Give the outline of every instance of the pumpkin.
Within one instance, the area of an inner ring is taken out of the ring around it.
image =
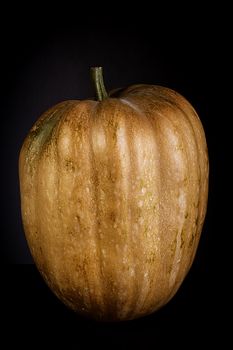
[[[116,91],[108,97],[104,87],[101,67],[92,69],[98,100],[71,100],[57,104],[42,115],[31,129],[22,146],[19,163],[22,217],[27,241],[35,263],[47,284],[60,300],[72,309],[86,316],[100,320],[125,320],[137,318],[155,311],[168,302],[176,293],[192,264],[199,241],[207,206],[208,180],[208,159],[206,141],[202,125],[196,112],[186,99],[176,92],[165,87],[148,85],[136,85]]]

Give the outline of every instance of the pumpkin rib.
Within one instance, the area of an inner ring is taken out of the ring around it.
[[[206,184],[206,180],[203,184],[204,179],[209,176],[208,175],[208,166],[209,168],[208,159],[208,153],[206,141],[203,129],[201,125],[200,119],[197,113],[190,103],[185,101],[183,97],[180,94],[179,98],[180,100],[183,105],[183,109],[187,106],[190,110],[186,112],[186,108],[184,111],[185,112],[187,117],[190,121],[193,127],[193,130],[196,136],[196,139],[200,139],[198,140],[202,142],[197,142],[198,151],[200,160],[200,162],[203,162],[202,166],[200,166],[201,178],[201,186],[207,185],[206,193],[207,191],[208,193],[208,184]],[[206,149],[203,151],[200,146],[200,143],[204,143]],[[200,229],[201,231],[203,221],[203,217],[200,223]],[[202,217],[205,216],[205,209],[202,209],[201,212],[204,210],[204,216],[202,212]],[[203,190],[201,190],[201,193],[203,193]]]
[[[88,294],[88,299],[85,303],[85,308],[86,312],[92,312],[101,317],[101,309],[103,306],[103,285],[101,275],[101,263],[98,230],[98,221],[95,220],[99,217],[98,206],[99,201],[97,196],[96,187],[97,182],[95,162],[93,152],[93,145],[91,141],[91,125],[93,116],[94,116],[97,104],[92,101],[86,101],[84,105],[84,111],[77,113],[79,114],[78,118],[84,127],[81,132],[83,140],[78,142],[83,143],[82,149],[78,149],[77,155],[81,150],[83,153],[83,160],[86,172],[86,176],[87,180],[83,180],[83,186],[85,191],[87,185],[89,190],[87,194],[91,198],[82,202],[83,208],[83,212],[87,213],[87,217],[91,222],[88,223],[92,226],[88,230],[90,231],[84,235],[90,235],[89,239],[84,236],[82,239],[84,240],[86,249],[85,250],[85,260],[81,261],[81,265],[85,277],[84,284]],[[83,124],[85,119],[85,129]],[[76,260],[80,260],[78,256]]]
[[[98,239],[98,222],[96,226],[96,217],[98,217],[98,198],[96,201],[95,193],[95,183],[92,183],[95,179],[94,167],[92,166],[93,154],[92,144],[90,141],[90,132],[91,119],[96,108],[97,103],[92,101],[85,101],[84,107],[84,112],[80,113],[79,114],[80,123],[83,123],[84,118],[86,121],[86,125],[82,132],[84,138],[83,142],[85,145],[85,152],[83,149],[83,157],[85,157],[84,163],[87,168],[86,171],[86,176],[90,180],[86,182],[89,183],[90,188],[88,193],[91,197],[89,206],[87,205],[88,201],[83,202],[84,207],[82,211],[87,212],[90,210],[90,207],[94,209],[93,215],[90,213],[88,217],[91,215],[93,223],[94,223],[91,227],[90,233],[90,238],[86,244],[88,248],[86,256],[86,262],[84,261],[83,271],[84,271],[89,301],[87,304],[86,309],[87,312],[92,312],[98,315],[100,309],[103,304],[102,297],[102,284],[100,276],[100,263]],[[87,186],[83,183],[84,188]],[[94,244],[90,244],[93,240]],[[98,270],[94,272],[94,268]],[[92,192],[94,193],[93,198],[92,196]]]
[[[100,278],[102,288],[101,289],[102,299],[105,300],[106,298],[105,292],[106,288],[104,274],[104,270],[103,247],[101,237],[100,237],[102,232],[100,232],[101,228],[100,213],[100,193],[99,176],[97,168],[98,164],[98,162],[97,157],[95,153],[95,149],[93,139],[93,135],[95,123],[95,120],[98,119],[100,111],[100,104],[97,104],[94,109],[92,114],[94,119],[93,120],[91,125],[90,123],[90,145],[91,153],[90,151],[93,166],[92,167],[93,188],[94,192],[94,196],[96,215],[97,220],[96,223],[96,231],[95,236],[99,238],[99,240],[97,244],[98,248],[98,260],[100,267],[100,275],[99,280]],[[106,306],[104,301],[103,304],[103,310],[106,314]]]
[[[153,273],[150,279],[151,282],[147,292],[142,303],[140,309],[139,307],[135,309],[135,313],[140,313],[140,311],[143,315],[145,312],[144,310],[146,305],[148,304],[154,295],[157,288],[156,286],[158,277],[157,277],[156,273]],[[147,113],[145,113],[145,117],[146,117],[149,128],[151,128],[153,137],[153,141],[155,145],[155,149],[157,150],[157,154],[158,168],[160,168],[160,163],[159,148],[157,142],[157,140],[154,128],[150,118],[148,117]],[[130,101],[126,96],[123,100],[127,101],[130,106],[140,113],[139,115],[143,117],[144,120],[144,113],[143,109],[141,109],[136,101]],[[161,190],[160,186],[161,178],[159,181],[157,178],[158,188],[158,198],[160,198],[160,194]],[[160,216],[158,213],[158,233],[160,229],[159,228]],[[161,301],[156,301],[157,305]],[[157,306],[153,306],[153,308],[157,308]],[[159,209],[158,212],[160,212]]]
[[[162,206],[162,198],[164,198],[165,190],[163,183],[165,179],[164,169],[166,168],[165,163],[167,158],[164,155],[164,151],[167,146],[163,141],[160,134],[161,122],[164,118],[164,115],[158,111],[157,104],[155,104],[157,108],[155,112],[154,108],[149,114],[149,118],[152,124],[158,140],[159,145],[160,165],[160,169],[164,171],[160,173],[161,188],[160,191],[159,214],[159,231],[162,236],[162,230],[164,223],[164,218],[165,216],[164,209],[167,205]],[[167,272],[166,266],[164,266],[164,262],[162,258],[162,264],[161,279],[159,287],[163,290],[160,296],[160,299],[157,305],[153,305],[152,312],[160,308],[166,302],[167,296],[167,292],[165,292],[167,288],[167,284],[166,280]],[[164,249],[165,239],[162,239],[163,244],[162,249]],[[171,247],[171,243],[169,240],[169,247],[165,248],[166,250]],[[174,239],[175,242],[177,239],[178,232]],[[175,250],[174,253],[175,255]]]
[[[76,159],[76,141],[75,133],[76,127],[79,131],[79,144],[83,143],[84,126],[86,122],[86,115],[88,115],[88,108],[87,103],[82,101],[72,109],[64,119],[63,123],[58,131],[58,141],[62,145],[58,162],[60,170],[59,179],[60,177],[60,188],[72,188],[70,198],[73,202],[75,208],[80,203],[80,211],[86,208],[82,206],[86,204],[80,201],[81,195],[80,191],[77,191],[76,197],[73,197],[72,192],[75,192],[75,183],[80,181],[75,169],[76,167],[80,167],[82,157],[80,153],[80,159]],[[88,239],[86,243],[86,249],[80,254],[81,249],[77,250],[77,239],[82,240],[84,234],[89,236],[89,233],[83,224],[81,219],[77,221],[79,225],[77,229],[72,221],[76,222],[77,218],[76,213],[70,205],[68,211],[62,215],[64,216],[62,221],[65,222],[66,216],[70,218],[71,221],[68,234],[70,235],[67,247],[71,246],[70,250],[74,251],[73,254],[73,261],[70,261],[71,265],[73,262],[73,269],[76,273],[76,277],[79,281],[78,282],[71,276],[69,283],[71,291],[70,290],[71,295],[74,294],[71,287],[78,285],[78,290],[81,296],[74,295],[74,300],[70,299],[76,308],[77,298],[78,300],[80,309],[83,314],[88,313],[91,309],[92,300],[91,293],[91,285],[90,280],[92,277],[91,258],[88,252],[90,248]],[[81,128],[80,126],[80,119],[83,119]],[[65,261],[65,252],[63,249],[64,259]],[[63,227],[63,231],[66,232],[65,227]],[[69,197],[67,197],[67,203],[69,201]],[[68,276],[69,271],[65,272]],[[84,182],[81,184],[85,187]],[[79,216],[83,215],[81,212]],[[70,186],[68,185],[71,180]],[[86,161],[83,165],[85,166]],[[88,159],[88,154],[86,156]]]
[[[109,248],[109,243],[105,241],[108,237],[104,237],[107,229],[102,225],[106,222],[109,227],[110,222],[107,217],[109,210],[106,213],[105,202],[105,197],[111,195],[106,185],[108,186],[108,173],[105,172],[109,169],[106,164],[109,162],[110,153],[103,153],[112,147],[110,146],[108,136],[105,131],[106,124],[108,121],[105,116],[109,114],[105,112],[106,106],[106,102],[102,102],[97,105],[96,106],[93,122],[91,126],[91,145],[93,158],[94,180],[96,208],[97,222],[97,234],[100,238],[98,243],[100,258],[99,256],[101,276],[103,287],[102,291],[104,303],[103,305],[105,314],[108,314],[110,309],[116,309],[116,307],[113,295],[113,285],[111,285],[113,280],[110,271],[108,270],[109,266],[106,260],[106,253]],[[109,294],[106,294],[108,290]],[[111,318],[111,315],[107,316]]]
[[[87,239],[86,244],[87,249],[80,255],[81,245],[83,245],[81,234],[90,234],[85,226],[76,227],[76,220],[78,225],[83,225],[83,221],[79,223],[79,219],[76,213],[79,204],[80,192],[74,198],[72,193],[76,193],[75,188],[76,182],[80,180],[76,172],[75,167],[81,168],[82,165],[88,164],[87,159],[84,160],[84,150],[82,146],[89,145],[88,138],[84,140],[82,135],[85,135],[84,125],[80,128],[80,120],[84,124],[83,121],[87,119],[89,115],[89,111],[93,102],[89,100],[88,104],[83,102],[75,106],[66,117],[66,124],[63,125],[69,129],[58,130],[57,140],[58,144],[56,148],[57,152],[64,141],[63,136],[67,136],[68,130],[74,130],[69,138],[71,140],[70,151],[66,154],[60,154],[57,174],[60,180],[60,186],[64,187],[64,181],[68,181],[69,177],[75,176],[70,188],[71,198],[74,203],[73,207],[61,207],[64,216],[66,211],[66,215],[71,221],[70,227],[61,229],[61,235],[64,234],[68,235],[65,241],[66,244],[63,249],[64,256],[61,263],[66,261],[67,252],[69,249],[71,257],[73,256],[73,260],[67,261],[65,265],[66,269],[64,271],[65,275],[68,276],[67,287],[65,294],[70,295],[69,300],[65,297],[64,302],[74,309],[77,308],[83,313],[89,313],[91,308],[94,309],[94,296],[92,292],[91,279],[95,279],[95,286],[97,287],[98,283],[93,272],[93,266],[96,266],[95,260],[96,258],[95,250],[93,246],[93,254],[89,254],[91,248],[90,244],[94,241]],[[67,221],[60,214],[60,226],[63,227],[62,223]],[[90,207],[90,199],[81,204]],[[73,295],[73,289],[75,285],[79,294]],[[99,292],[97,291],[95,295],[99,301]],[[79,132],[80,138],[76,137],[76,132]],[[78,240],[81,244],[78,249]],[[92,210],[87,210],[92,215]],[[92,233],[91,238],[96,236]],[[71,162],[67,164],[66,159]],[[87,157],[89,152],[85,152]],[[85,232],[80,232],[81,228]],[[82,184],[85,189],[84,181]],[[67,195],[70,194],[66,190]],[[62,284],[62,289],[65,287]]]
[[[171,273],[170,271],[169,287],[172,294],[174,290],[176,285],[176,281],[178,277],[179,273],[179,269],[181,265],[181,262],[183,254],[183,249],[181,249],[182,239],[182,232],[184,228],[185,220],[185,213],[183,213],[187,211],[187,199],[186,202],[186,207],[181,211],[183,212],[182,217],[183,221],[179,225],[179,229],[177,229],[177,232],[175,238],[173,242],[175,242],[175,248],[173,253],[172,262]],[[172,128],[173,132],[173,134],[177,136],[176,137],[179,143],[184,145],[184,141],[178,136],[180,133],[172,118],[169,118],[166,113],[161,113],[162,118],[166,119],[170,124]],[[186,151],[184,155],[184,153],[182,153],[182,162],[185,164],[189,163],[188,162],[189,157],[188,156]],[[185,191],[183,188],[183,190],[187,195],[187,187]],[[172,274],[174,276],[172,282],[171,281]],[[176,268],[176,272],[173,272],[175,268]],[[170,299],[170,296],[168,296],[168,299]],[[183,149],[186,147],[182,147]]]
[[[147,286],[147,292],[145,292],[145,281],[148,277],[145,278],[145,273],[149,275],[151,270],[147,267],[145,272],[142,275],[141,267],[141,263],[138,262],[136,271],[135,276],[135,283],[137,287],[137,293],[135,294],[134,303],[132,307],[132,311],[130,315],[130,319],[136,316],[134,315],[144,314],[144,306],[150,292],[150,285]],[[134,171],[132,173],[132,178],[135,180],[138,176],[138,171],[141,162],[136,161],[136,155],[139,155],[141,150],[138,147],[138,143],[136,137],[138,133],[137,129],[135,129],[132,135],[132,129],[131,132],[131,141],[130,139],[133,167]],[[128,98],[124,98],[124,102],[126,101],[129,108],[134,111],[133,118],[136,113],[138,120],[145,120],[145,115],[144,117],[143,112],[139,106],[129,101]],[[138,257],[144,252],[141,252],[141,248],[139,243],[136,241],[132,248],[134,251],[134,258],[137,263]],[[140,230],[147,229],[148,223],[146,226],[142,226]],[[134,197],[132,197],[132,203],[136,202],[135,201]],[[142,214],[143,221],[145,214]],[[140,130],[140,125],[138,125],[138,130]],[[156,274],[154,274],[154,278],[156,278]],[[136,216],[136,218],[137,222],[139,221]],[[146,180],[139,180],[144,182]],[[144,183],[141,185],[144,187]],[[134,188],[132,194],[132,196],[134,192]],[[138,223],[135,225],[138,227]],[[140,283],[136,281],[142,281]],[[153,283],[151,280],[151,284]]]
[[[204,164],[201,164],[202,162],[204,163],[205,160],[202,154],[203,153],[200,148],[199,144],[196,140],[197,149],[199,158],[199,163],[200,175],[199,184],[200,188],[198,204],[198,215],[197,219],[196,238],[196,249],[194,250],[192,255],[190,259],[190,267],[191,267],[197,248],[200,237],[204,219],[206,212],[206,206],[207,204],[201,200],[204,192],[208,191],[208,184],[206,184],[206,182],[205,178],[208,178],[208,166],[207,164],[207,169],[204,168]],[[189,119],[191,124],[192,124],[194,135],[195,133],[195,139],[198,139],[197,138],[197,130],[198,132],[202,129],[198,129],[193,127],[193,119],[191,120],[190,115],[191,114],[185,113],[187,118]],[[192,108],[198,119],[199,122],[199,118],[194,109]],[[205,187],[206,185],[207,189],[205,191]]]
[[[197,205],[197,212],[195,222],[196,227],[195,228],[195,232],[193,240],[193,246],[196,247],[195,249],[194,247],[194,252],[196,252],[197,245],[197,243],[199,240],[199,236],[198,223],[200,219],[200,202],[202,185],[200,159],[200,155],[199,148],[197,144],[196,137],[193,126],[190,120],[187,115],[181,107],[176,103],[175,104],[177,107],[188,121],[192,130],[194,138],[193,136],[193,138],[195,142],[197,155],[198,173],[198,197],[196,207]],[[191,259],[189,263],[188,269],[188,271],[191,266],[192,262],[192,256]]]
[[[197,243],[198,243],[202,227],[202,225],[200,225],[200,221],[202,220],[201,216],[201,210],[200,206],[202,193],[203,191],[204,171],[202,171],[203,167],[200,164],[202,157],[201,158],[201,153],[199,145],[196,139],[197,137],[197,133],[201,129],[199,123],[199,118],[194,109],[189,103],[185,101],[183,97],[179,94],[173,91],[174,90],[169,91],[169,89],[165,88],[165,91],[172,97],[173,101],[172,103],[182,112],[189,121],[190,124],[192,128],[196,145],[198,157],[199,177],[199,194],[198,203],[196,204],[198,209],[197,222],[195,233],[194,242],[194,246],[196,246],[196,249],[194,249],[190,259],[189,268],[191,267],[196,251],[197,247]],[[198,121],[198,127],[194,128],[193,123],[194,119],[191,120],[190,115],[190,113],[186,113],[183,108],[186,106],[189,107],[196,116],[195,122]],[[179,105],[175,98],[178,97],[182,102],[183,109],[180,105]]]
[[[193,174],[193,166],[190,168],[193,162],[194,157],[190,158],[190,152],[195,144],[195,149],[192,151],[197,151],[196,143],[194,134],[193,133],[189,121],[188,124],[185,116],[179,108],[182,117],[183,116],[183,121],[179,121],[179,119],[176,120],[181,123],[180,127],[175,126],[174,122],[171,119],[170,114],[165,116],[167,118],[172,122],[178,132],[182,135],[181,139],[183,144],[183,149],[186,155],[187,163],[187,167],[189,167],[189,171],[188,172],[189,176],[187,178],[186,195],[194,192],[190,189],[197,186],[198,192],[197,198],[200,192],[198,184],[196,180],[196,176],[191,178],[190,175]],[[180,258],[180,263],[175,282],[174,285],[175,287],[178,279],[181,284],[181,275],[184,275],[182,270],[186,270],[186,264],[184,260],[186,256],[186,252],[188,248],[187,244],[183,246],[182,255]],[[187,137],[183,131],[184,125],[184,120],[187,126],[190,130],[193,135],[193,147],[190,143],[191,138],[187,138]],[[190,208],[186,208],[186,212],[189,212],[190,221],[191,220],[195,222],[195,216],[193,219],[191,215],[192,210]],[[178,115],[176,114],[176,110],[171,103],[168,100],[167,103],[172,109],[174,108],[174,115]],[[186,233],[184,240],[186,241],[192,234],[192,232],[189,234]],[[181,235],[185,227],[185,216],[184,221],[181,230]],[[190,198],[187,198],[187,203],[190,203]],[[198,164],[198,159],[196,154],[196,163]],[[195,154],[196,152],[192,152]],[[194,167],[195,169],[195,164]],[[198,180],[198,175],[197,178]]]
[[[76,175],[76,187],[79,183],[79,190],[73,190],[78,193],[78,197],[74,199],[77,207],[74,217],[79,219],[79,233],[76,239],[76,246],[79,240],[82,245],[79,250],[75,251],[76,268],[78,273],[77,278],[81,280],[83,278],[79,288],[82,293],[83,309],[85,312],[99,314],[99,309],[102,304],[102,285],[99,270],[99,251],[96,220],[97,215],[96,208],[97,203],[94,192],[95,187],[92,162],[92,152],[90,140],[90,124],[92,116],[96,107],[96,103],[91,101],[85,101],[81,110],[76,111],[77,116],[71,116],[71,121],[75,120],[73,127],[76,131],[72,138],[74,140],[75,150],[74,156],[77,157],[78,166],[84,173],[86,177]]]
[[[40,204],[41,195],[44,193],[41,181],[43,178],[44,171],[39,171],[43,165],[42,159],[45,155],[45,151],[50,141],[54,136],[59,127],[61,119],[64,119],[69,110],[73,107],[73,103],[69,103],[70,101],[61,109],[57,109],[56,113],[58,114],[57,119],[56,117],[57,122],[54,126],[47,138],[41,146],[40,150],[41,154],[38,160],[37,176],[35,186],[36,191],[35,198],[35,211],[37,212],[36,219],[37,224],[35,223],[37,228],[42,226],[45,230],[44,234],[41,229],[40,234],[38,229],[38,233],[40,237],[40,248],[47,258],[44,264],[43,270],[45,269],[44,273],[47,277],[47,279],[51,284],[50,279],[52,273],[53,282],[59,289],[60,294],[60,287],[58,282],[58,278],[54,270],[54,265],[51,256],[50,247],[52,247],[53,243],[49,237],[45,232],[48,230],[42,224],[44,220],[44,216],[41,215],[42,209],[44,206],[44,200],[42,199]],[[56,187],[58,187],[57,193],[59,194],[59,173],[58,169],[54,172],[58,174],[57,181],[55,178]],[[59,213],[59,198],[57,201],[57,208],[55,209],[55,213]],[[54,162],[56,167],[58,167],[58,162]],[[51,271],[49,275],[47,271]],[[60,218],[60,225],[62,222]],[[47,250],[47,254],[45,253]]]
[[[144,293],[141,292],[141,296],[137,303],[135,307],[135,313],[140,313],[144,314],[145,306],[151,298],[157,291],[156,284],[157,286],[158,273],[153,273],[159,270],[159,263],[154,272],[153,271],[155,267],[155,263],[150,263],[146,273],[147,275],[145,279],[144,275],[141,279],[143,282],[141,282]],[[140,123],[144,122],[144,125],[147,125],[147,129],[144,132],[144,137],[151,141],[149,142],[154,144],[153,149],[156,150],[153,154],[154,157],[156,157],[157,166],[155,168],[159,169],[159,155],[157,142],[155,137],[154,132],[151,127],[151,123],[147,116],[146,116],[135,101],[133,102],[126,97],[123,99],[119,99],[128,105],[138,116]],[[156,189],[157,197],[156,201],[160,197],[159,192],[159,187],[160,187],[158,178],[159,174],[157,174],[157,179],[156,184],[158,188]],[[158,248],[159,244],[157,240],[158,232],[154,236],[154,240],[156,240],[156,245]],[[135,147],[139,143],[134,140],[132,135],[131,140]],[[148,284],[146,293],[145,289],[145,285],[143,288],[143,284],[147,283]],[[150,279],[150,283],[146,282],[146,279]],[[136,154],[136,149],[131,154]],[[148,224],[149,226],[153,223],[149,222]],[[150,255],[147,259],[151,259]],[[138,130],[140,130],[140,125]],[[157,219],[158,221],[158,214]]]
[[[51,238],[48,232],[49,228],[44,229],[46,225],[44,222],[45,219],[47,222],[46,211],[47,203],[42,200],[44,192],[41,193],[41,189],[43,185],[41,182],[44,177],[45,173],[44,169],[53,164],[46,164],[45,157],[45,153],[41,153],[40,158],[38,162],[37,177],[36,184],[34,185],[36,189],[36,193],[34,197],[37,215],[36,216],[36,221],[35,225],[38,227],[41,227],[39,234],[41,243],[40,247],[41,251],[45,256],[44,262],[43,266],[40,266],[40,261],[36,261],[36,264],[39,265],[39,269],[43,272],[41,273],[46,276],[46,280],[49,286],[55,287],[58,296],[60,297],[60,293],[58,281],[57,276],[54,272],[54,268],[53,263],[51,257],[51,253],[50,249],[53,245]],[[55,188],[57,182],[55,177],[54,186]],[[37,250],[36,258],[38,259],[39,253]],[[54,166],[56,169],[56,162],[54,162]],[[54,212],[57,213],[56,206]],[[49,146],[50,153],[51,150]]]
[[[30,251],[33,257],[36,257],[35,249],[39,239],[39,236],[37,226],[35,223],[37,215],[36,216],[35,199],[36,188],[34,185],[36,171],[39,164],[37,163],[32,167],[31,161],[36,157],[30,154],[33,150],[31,146],[34,140],[33,133],[36,137],[36,132],[37,130],[43,122],[50,114],[54,114],[57,110],[56,105],[48,111],[42,114],[42,115],[34,124],[24,142],[20,154],[20,175],[21,191],[26,194],[30,193],[32,200],[31,205],[28,209],[25,204],[29,198],[25,194],[25,196],[21,198],[21,207],[22,213],[24,217],[24,228],[26,233],[26,237]],[[38,267],[46,281],[47,276],[44,275],[43,270],[40,265]],[[22,173],[27,174],[23,179]],[[22,164],[24,164],[24,168],[22,171]],[[37,261],[34,262],[38,265]],[[45,263],[42,264],[45,265]]]
[[[22,148],[22,152],[25,156],[25,164],[26,172],[32,175],[24,179],[24,183],[30,182],[29,185],[32,201],[31,199],[31,206],[30,215],[27,215],[27,219],[29,222],[29,227],[35,227],[31,232],[27,228],[28,224],[25,222],[28,243],[32,254],[37,264],[37,252],[35,251],[36,247],[38,251],[38,256],[40,256],[42,247],[41,246],[42,243],[40,238],[39,229],[37,210],[37,203],[36,198],[38,198],[38,183],[39,179],[37,176],[38,168],[39,164],[38,160],[40,156],[39,152],[36,149],[33,153],[33,149],[24,144],[24,148]],[[26,141],[31,145],[30,141],[33,142],[35,138],[31,138],[31,133],[34,133],[34,130],[37,129],[37,124],[36,122],[31,131]],[[49,112],[43,115],[40,119],[39,124],[43,124],[46,120],[46,118],[50,118]],[[58,113],[59,109],[55,106],[54,108],[50,109],[50,113],[54,116],[54,113]],[[62,111],[66,109],[68,103],[63,103]],[[34,239],[36,243],[40,245],[37,247],[32,243]],[[25,206],[22,200],[22,212]],[[46,264],[44,261],[43,266],[44,270]],[[41,266],[39,266],[40,271],[41,270]],[[33,211],[34,215],[31,215]],[[30,170],[33,169],[33,172]]]
[[[192,126],[188,120],[187,120],[186,116],[183,112],[181,108],[175,103],[174,103],[168,99],[163,98],[161,101],[163,103],[165,100],[168,107],[169,106],[172,110],[173,108],[174,115],[176,115],[176,108],[181,113],[181,117],[183,114],[183,120],[184,120],[190,125],[192,132],[196,150],[197,152],[197,146],[196,142],[195,135],[193,132],[193,130]],[[180,133],[184,136],[182,137],[183,141],[183,145],[186,138],[186,136],[184,132],[183,133],[183,128],[181,127],[178,129],[175,125],[173,120],[171,118],[170,114],[164,114],[164,117],[167,118],[172,122],[176,129],[180,131],[177,133]],[[187,144],[183,147],[183,148],[186,154],[187,158],[190,162],[190,157],[188,152],[187,151],[188,148],[190,148],[190,144],[189,140],[191,139],[187,139],[185,143]],[[197,163],[199,167],[198,159],[197,157]],[[189,181],[189,183],[190,183],[192,184],[193,183]],[[189,174],[191,173],[189,170]],[[198,193],[200,192],[198,189]],[[179,120],[178,118],[177,121]],[[189,192],[188,190],[187,192]],[[198,188],[199,190],[199,187]],[[198,196],[199,198],[199,195]]]
[[[122,235],[125,235],[124,241],[122,245],[123,252],[118,252],[118,259],[122,260],[124,263],[123,273],[129,275],[132,268],[132,275],[134,272],[134,282],[131,286],[128,282],[129,276],[126,277],[122,284],[123,292],[127,291],[127,298],[117,304],[117,313],[119,318],[129,318],[137,299],[136,295],[139,293],[137,286],[135,285],[136,279],[135,267],[134,263],[135,257],[135,253],[131,246],[130,230],[132,221],[131,208],[130,208],[132,189],[132,181],[134,177],[134,166],[132,156],[132,145],[129,133],[129,119],[134,117],[127,113],[127,118],[125,117],[126,107],[125,105],[122,106],[121,101],[116,100],[116,108],[114,116],[117,121],[115,149],[113,156],[116,158],[118,166],[117,179],[118,177],[118,188],[117,193],[124,193],[124,199],[122,196],[119,203],[120,216],[122,221],[121,222],[120,230]],[[122,294],[119,290],[118,294],[120,298],[122,298]],[[133,306],[132,303],[128,303],[128,300],[133,300]],[[116,109],[118,114],[116,115]],[[125,214],[125,220],[123,219]]]
[[[176,286],[176,282],[179,276],[180,268],[182,264],[182,260],[184,253],[184,247],[182,247],[182,240],[186,238],[183,237],[183,232],[185,225],[185,214],[187,211],[187,207],[188,199],[186,199],[185,208],[182,208],[182,220],[179,224],[179,230],[178,228],[176,234],[171,244],[173,251],[171,258],[172,263],[171,266],[171,270],[168,275],[170,275],[168,289],[169,287],[170,291],[166,296],[167,302],[171,299],[171,297],[175,292],[177,288]],[[179,144],[183,145],[181,149],[185,149],[184,144],[184,139],[180,137],[180,132],[178,128],[173,119],[168,117],[167,113],[158,110],[158,106],[157,104],[156,116],[160,115],[160,118],[166,120],[166,124],[170,131],[175,136],[179,143]],[[178,152],[180,160],[184,164],[188,164],[189,159],[188,152]],[[184,187],[185,184],[183,184],[183,191],[187,197],[187,185]],[[173,203],[175,204],[174,210],[177,206],[177,203]],[[161,144],[163,141],[161,138]],[[169,123],[171,125],[168,127]],[[186,169],[186,165],[184,166]],[[161,158],[164,159],[164,157]]]
[[[122,305],[123,309],[119,312],[120,305],[118,305],[118,313],[121,318],[131,318],[140,293],[137,283],[137,276],[138,272],[135,264],[138,250],[133,248],[133,243],[131,235],[132,225],[132,208],[131,208],[133,188],[132,184],[136,176],[136,169],[134,160],[133,141],[132,129],[129,128],[130,120],[133,120],[138,112],[131,108],[132,106],[126,105],[119,100],[116,107],[117,115],[115,114],[114,118],[117,118],[116,141],[116,148],[114,156],[118,158],[118,174],[123,178],[118,182],[122,189],[116,192],[120,193],[123,188],[124,198],[121,199],[125,202],[123,213],[121,204],[120,214],[122,222],[121,227],[121,235],[127,235],[121,239],[124,241],[122,242],[123,254],[118,253],[119,257],[118,258],[120,264],[122,258],[124,263],[124,268],[125,281],[121,282],[123,293],[127,290],[127,297],[125,297]],[[127,300],[131,300],[130,304],[127,303]],[[123,182],[126,190],[122,186]],[[124,146],[126,150],[124,154]],[[122,149],[122,157],[120,151]],[[127,308],[124,304],[128,304]],[[126,287],[128,282],[128,288]]]
[[[172,99],[172,101],[168,96],[164,97],[164,95],[161,95],[161,97],[162,101],[166,101],[167,104],[171,106],[171,108],[177,108],[184,117],[185,120],[188,121],[189,124],[191,128],[193,136],[193,139],[195,143],[196,147],[197,158],[198,170],[199,168],[198,175],[199,173],[198,177],[199,179],[200,173],[200,166],[198,156],[198,149],[196,140],[196,136],[193,131],[193,127],[189,120],[187,118],[186,114],[184,114],[183,109],[178,105],[176,101]],[[193,233],[191,233],[192,237],[191,238],[194,248],[193,250],[195,251],[196,242],[198,239],[198,233],[196,227],[195,229],[195,237],[193,240]],[[198,190],[198,203],[200,200],[200,185],[197,186]],[[190,142],[187,140],[186,146],[184,149],[186,150],[189,146]],[[187,273],[190,267],[190,261],[187,268],[186,267],[187,272],[185,273]],[[182,130],[184,129],[180,128],[180,132],[185,136]],[[194,217],[194,222],[195,224],[196,220]],[[180,271],[179,275],[182,273]],[[178,276],[177,276],[178,279],[180,277]],[[197,216],[199,215],[197,212]],[[184,252],[184,256],[186,255]],[[184,265],[183,268],[184,269],[185,269]],[[168,114],[167,117],[169,117]],[[188,154],[187,151],[186,154]],[[189,192],[192,193],[192,192],[193,191]],[[166,91],[168,90],[167,88]]]

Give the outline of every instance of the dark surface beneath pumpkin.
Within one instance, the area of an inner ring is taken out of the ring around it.
[[[177,294],[172,301],[159,311],[149,316],[137,320],[118,323],[100,323],[85,319],[67,309],[50,291],[44,283],[34,265],[8,265],[3,273],[4,281],[2,289],[5,295],[1,298],[1,315],[4,319],[2,333],[10,349],[13,344],[21,345],[26,349],[32,349],[36,346],[41,346],[51,344],[53,348],[63,346],[68,349],[80,349],[92,347],[111,348],[115,346],[131,348],[137,346],[143,348],[150,345],[154,348],[165,348],[170,345],[176,348],[190,348],[190,345],[195,346],[215,344],[219,341],[223,346],[225,338],[220,331],[223,322],[220,318],[220,303],[216,304],[217,290],[209,287],[215,284],[206,270],[200,272],[194,267]]]

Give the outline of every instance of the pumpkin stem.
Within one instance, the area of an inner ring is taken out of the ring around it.
[[[108,98],[108,95],[105,88],[103,78],[103,71],[102,67],[91,67],[91,76],[94,86],[96,94],[97,100],[100,101],[104,100],[104,99]]]

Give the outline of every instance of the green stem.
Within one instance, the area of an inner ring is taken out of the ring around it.
[[[103,71],[102,67],[92,67],[91,70],[91,77],[95,88],[96,96],[98,101],[101,101],[109,97],[108,96],[108,95],[105,88],[103,78]]]

